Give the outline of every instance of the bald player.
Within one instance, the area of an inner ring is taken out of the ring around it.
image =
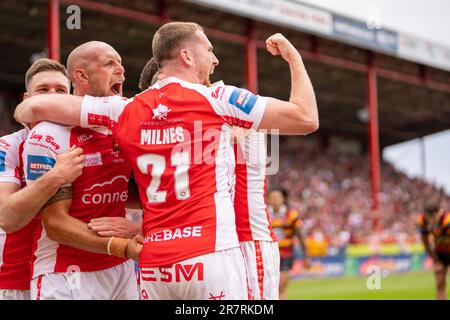
[[[63,126],[48,122],[40,122],[31,132],[25,143],[23,160],[26,168],[30,168],[39,162],[43,168],[52,168],[56,156],[72,145],[83,147],[85,155],[85,166],[82,175],[76,180],[60,189],[41,212],[42,222],[35,234],[34,255],[32,266],[31,299],[47,299],[69,300],[120,299],[138,299],[139,295],[134,268],[134,263],[126,257],[126,252],[118,250],[110,250],[111,238],[98,236],[96,232],[89,229],[88,224],[93,218],[110,217],[120,218],[125,222],[125,206],[128,196],[128,182],[131,172],[131,167],[128,161],[124,158],[120,149],[114,147],[114,139],[103,130],[93,130],[70,126]],[[120,55],[109,45],[102,42],[93,41],[81,45],[72,51],[68,58],[68,73],[74,87],[74,95],[81,96],[87,95],[104,96],[122,95],[122,87],[125,77]],[[33,184],[40,174],[32,174],[27,169],[26,184]],[[128,243],[126,238],[114,238],[117,242]],[[138,226],[133,235],[140,231]]]

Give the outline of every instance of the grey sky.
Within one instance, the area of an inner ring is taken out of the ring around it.
[[[299,0],[299,2],[310,4],[365,21],[371,11],[370,6],[379,8],[381,26],[432,41],[450,48],[450,1],[446,0],[320,0]],[[426,180],[439,186],[444,186],[448,194],[450,194],[450,130],[425,137],[426,162]],[[422,176],[422,170],[420,144],[419,140],[415,140],[386,148],[383,153],[383,157],[395,165],[400,170],[412,177]]]

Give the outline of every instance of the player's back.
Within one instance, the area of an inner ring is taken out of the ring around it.
[[[69,126],[63,126],[48,122],[42,122],[31,130],[25,146],[24,161],[26,167],[27,183],[34,181],[51,168],[55,164],[57,155],[67,150],[73,145],[83,148],[85,159],[85,164],[82,175],[71,184],[71,206],[69,211],[70,215],[86,223],[96,217],[125,217],[125,204],[128,197],[128,182],[131,172],[131,166],[118,149],[114,149],[114,139],[103,132]],[[34,277],[44,273],[55,272],[66,272],[70,266],[76,266],[82,271],[97,271],[116,265],[124,261],[116,257],[88,252],[58,243],[48,238],[42,224],[37,229],[34,238]]]
[[[145,211],[143,228],[146,238],[141,260],[141,266],[148,267],[164,265],[187,259],[191,257],[239,246],[236,233],[233,208],[230,192],[232,165],[229,160],[231,127],[213,109],[211,99],[202,90],[202,86],[177,81],[157,85],[136,96],[133,102],[127,105],[120,117],[115,133],[120,145],[128,145],[124,150],[133,161],[134,174],[139,185],[140,195]]]

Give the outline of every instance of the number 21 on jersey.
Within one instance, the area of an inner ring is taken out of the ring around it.
[[[149,174],[148,170],[149,166],[152,166],[151,174],[151,182],[146,191],[149,203],[166,203],[167,191],[158,190],[161,182],[161,178],[166,169],[166,159],[163,155],[150,153],[137,157],[137,165],[141,173],[145,174]],[[171,166],[175,167],[174,178],[174,185],[176,197],[179,200],[185,200],[190,197],[189,180],[190,152],[178,152],[171,154]]]

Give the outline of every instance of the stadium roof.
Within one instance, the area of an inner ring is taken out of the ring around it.
[[[272,57],[265,51],[263,42],[271,33],[282,32],[300,49],[315,88],[319,105],[321,131],[324,135],[339,133],[360,138],[363,142],[367,141],[367,124],[364,120],[367,101],[367,61],[372,58],[379,74],[378,87],[380,140],[382,147],[395,143],[437,132],[450,128],[450,72],[394,57],[392,52],[372,53],[367,49],[350,44],[342,38],[322,37],[319,32],[301,31],[285,24],[278,26],[261,21],[251,22],[248,18],[185,1],[152,1],[136,0],[123,2],[119,0],[99,1],[73,0],[63,1],[60,9],[61,25],[61,58],[64,63],[68,54],[75,46],[90,40],[100,40],[110,43],[122,56],[126,70],[125,95],[131,95],[138,91],[137,84],[141,70],[151,54],[151,38],[161,23],[167,19],[197,22],[205,26],[220,62],[213,79],[240,86],[246,86],[245,47],[249,24],[253,23],[255,42],[258,47],[258,64],[259,94],[287,98],[289,94],[289,69],[281,59]],[[0,5],[0,27],[8,32],[0,33],[0,83],[2,90],[19,94],[23,89],[24,74],[32,59],[44,53],[47,45],[47,1],[39,0],[23,1],[2,1]],[[66,9],[69,4],[77,4],[82,8],[81,30],[65,29]]]

